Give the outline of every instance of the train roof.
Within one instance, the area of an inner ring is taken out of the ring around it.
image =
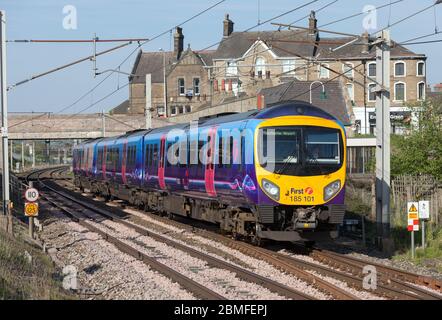
[[[256,110],[224,116],[214,118],[203,121],[201,124],[206,125],[210,125],[219,124],[227,122],[232,122],[253,119],[268,119],[285,116],[312,116],[324,118],[337,121],[337,119],[328,113],[317,107],[313,106],[313,105],[303,101],[292,100],[292,101],[281,102],[270,107],[260,110]]]
[[[216,115],[209,117],[205,117],[198,120],[198,126],[208,126],[232,122],[244,121],[254,119],[268,119],[285,116],[311,116],[324,118],[329,120],[338,121],[336,118],[323,110],[308,103],[303,101],[292,100],[278,103],[262,110],[255,110],[239,113],[230,113],[226,115]],[[168,132],[174,129],[187,129],[191,125],[188,123],[178,123],[180,124],[171,125],[147,130],[145,129],[141,129],[128,132],[124,135],[114,137],[93,139],[83,142],[86,143],[96,142],[96,143],[116,140],[128,137],[142,136],[148,133],[151,134]]]

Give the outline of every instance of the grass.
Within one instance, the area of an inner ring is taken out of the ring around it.
[[[437,271],[442,273],[442,228],[429,227],[426,233],[427,235],[426,248],[424,249],[420,246],[421,242],[421,233],[416,231],[415,236],[415,243],[419,244],[420,247],[416,249],[415,259],[414,260],[411,258],[410,235],[408,231],[406,236],[398,237],[398,235],[394,236],[395,240],[399,240],[402,248],[392,259],[399,260],[406,260],[411,261],[417,264]]]
[[[47,300],[72,299],[75,297],[62,289],[60,275],[53,265],[49,257],[40,251],[36,249],[19,238],[13,238],[0,229],[0,300]]]

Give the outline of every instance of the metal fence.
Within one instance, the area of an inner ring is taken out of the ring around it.
[[[430,222],[436,225],[442,225],[442,184],[433,177],[429,175],[421,175],[417,176],[411,175],[401,175],[393,178],[391,182],[391,190],[393,205],[393,218],[399,221],[406,219],[407,201],[413,201],[426,200],[430,201]]]

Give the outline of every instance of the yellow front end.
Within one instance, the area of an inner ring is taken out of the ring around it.
[[[277,198],[270,196],[268,197],[283,205],[306,206],[322,205],[330,201],[337,196],[344,186],[346,173],[346,153],[345,132],[339,124],[333,121],[309,116],[286,116],[263,121],[257,128],[255,134],[255,159],[258,159],[258,147],[257,145],[259,130],[266,127],[281,127],[288,126],[293,127],[298,126],[307,127],[320,127],[337,129],[342,133],[343,153],[341,156],[343,160],[342,166],[337,171],[323,175],[301,176],[286,175],[275,173],[268,171],[260,165],[259,160],[255,161],[255,168],[258,182],[261,189],[269,196],[262,184],[267,181],[279,187],[279,194]],[[339,189],[333,196],[328,199],[324,200],[324,189],[332,183],[339,181]]]

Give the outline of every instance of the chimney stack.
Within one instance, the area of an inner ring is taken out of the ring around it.
[[[362,53],[369,53],[370,49],[370,41],[368,32],[367,31],[362,34]]]
[[[178,60],[183,50],[184,36],[182,32],[182,28],[181,27],[177,27],[174,36],[174,55]]]
[[[225,15],[225,19],[223,22],[223,37],[226,38],[230,36],[233,31],[234,27],[234,22],[229,19],[229,14],[227,14]]]
[[[315,15],[315,11],[312,10],[310,14],[309,21],[309,34],[312,35],[316,35],[317,33],[317,20]]]

